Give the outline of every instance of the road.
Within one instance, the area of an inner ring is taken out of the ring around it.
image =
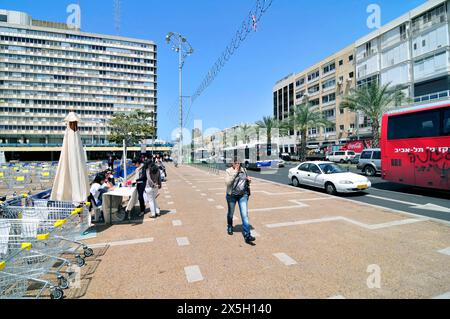
[[[376,177],[369,177],[372,184],[372,188],[364,192],[355,194],[342,194],[338,196],[361,202],[401,211],[426,217],[450,222],[450,193],[424,189],[383,181],[378,174]],[[266,180],[283,184],[291,184],[287,177],[289,169],[293,168],[299,164],[287,163],[285,167],[273,172],[275,174],[265,174],[255,171],[249,171],[250,176]],[[344,165],[351,172],[359,174],[361,172],[356,169],[356,165]],[[321,192],[321,190],[312,188],[307,186],[300,187]],[[222,169],[226,168],[223,165]]]

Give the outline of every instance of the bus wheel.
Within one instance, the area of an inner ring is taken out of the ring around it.
[[[248,171],[249,167],[249,162],[245,162],[245,167]]]
[[[376,172],[374,168],[371,166],[366,166],[363,171],[365,175],[370,177],[375,176]]]
[[[337,193],[335,186],[331,183],[327,183],[325,186],[326,193],[330,195],[336,195]]]

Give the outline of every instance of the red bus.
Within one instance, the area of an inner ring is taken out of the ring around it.
[[[382,121],[381,143],[382,161],[381,166],[383,179],[392,182],[421,187],[445,190],[450,190],[450,101],[418,106],[394,111],[384,115]]]

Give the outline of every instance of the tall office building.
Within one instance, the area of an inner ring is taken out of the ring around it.
[[[138,109],[157,114],[157,46],[151,41],[82,32],[78,30],[71,29],[64,24],[35,20],[28,14],[20,12],[0,10],[0,144],[0,148],[18,146],[17,151],[23,150],[28,145],[31,152],[35,146],[45,150],[52,146],[60,146],[65,129],[64,118],[71,111],[76,111],[81,117],[80,131],[85,145],[96,146],[98,150],[108,150],[108,122],[115,112],[130,112]],[[156,120],[148,125],[157,125]]]
[[[388,83],[392,86],[404,91],[405,95],[411,99],[414,104],[450,98],[450,0],[430,0],[379,29],[356,41],[347,48],[296,74],[292,74],[277,82],[273,88],[274,116],[280,120],[288,117],[294,106],[302,102],[306,93],[312,108],[317,109],[329,120],[336,124],[332,127],[320,129],[311,128],[308,135],[308,144],[322,146],[332,144],[340,144],[348,140],[368,138],[372,136],[370,121],[364,114],[355,114],[339,107],[343,96],[352,88],[376,81],[382,85]],[[293,153],[299,143],[293,131],[291,137],[285,139],[281,150]],[[336,68],[336,74],[329,71]],[[344,93],[341,86],[345,86]]]
[[[292,115],[296,106],[307,102],[311,110],[319,113],[332,124],[327,127],[319,127],[309,128],[308,135],[308,146],[313,147],[328,145],[345,142],[349,140],[355,132],[355,114],[347,109],[341,109],[339,106],[345,94],[355,87],[354,60],[354,46],[352,45],[297,74],[292,74],[277,82],[273,90],[274,116],[279,120],[283,120]],[[295,153],[300,142],[299,132],[291,131],[289,137],[281,139],[280,152]]]

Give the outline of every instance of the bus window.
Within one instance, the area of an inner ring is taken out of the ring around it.
[[[437,111],[428,111],[390,117],[388,124],[388,140],[405,139],[414,138],[431,137],[440,136],[440,113],[438,109]]]
[[[245,158],[246,160],[250,159],[250,148],[249,150],[248,145],[245,149]]]
[[[446,136],[450,136],[450,109],[447,109],[444,113],[443,131],[443,135]]]

